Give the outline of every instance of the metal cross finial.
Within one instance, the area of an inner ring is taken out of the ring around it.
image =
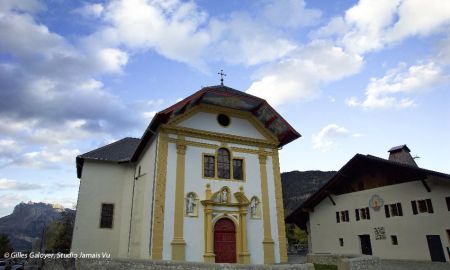
[[[223,87],[224,83],[223,85],[224,77],[225,75],[226,77],[226,74],[222,72],[224,71],[222,70],[218,73],[221,77],[221,84]]]

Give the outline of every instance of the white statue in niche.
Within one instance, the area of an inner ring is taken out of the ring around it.
[[[186,214],[192,215],[195,214],[196,201],[195,194],[191,193],[189,193],[186,199]]]
[[[228,193],[226,189],[223,189],[222,191],[221,198],[221,202],[228,202]]]
[[[251,200],[250,205],[250,213],[252,218],[259,218],[259,203],[260,203],[258,198],[257,197],[253,197]]]

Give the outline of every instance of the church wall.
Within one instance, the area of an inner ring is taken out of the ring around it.
[[[82,252],[86,253],[103,252],[109,252],[113,257],[126,256],[122,247],[128,247],[128,237],[130,209],[129,204],[132,200],[127,200],[126,192],[131,194],[131,185],[134,171],[132,167],[124,164],[98,162],[86,160],[84,164],[82,177],[80,181],[80,187],[72,247],[72,252]],[[113,227],[110,229],[100,228],[101,203],[114,203]]]
[[[361,254],[361,245],[358,235],[369,234],[370,238],[373,254],[384,259],[431,260],[426,235],[439,235],[443,247],[446,260],[450,260],[449,255],[446,250],[450,245],[450,239],[445,230],[450,230],[450,212],[447,208],[445,198],[450,195],[450,183],[443,181],[434,181],[427,178],[427,183],[432,191],[428,193],[423,184],[419,181],[410,182],[370,189],[336,196],[332,195],[336,205],[332,204],[330,200],[326,198],[314,208],[310,215],[309,229],[312,242],[312,253],[334,253]],[[370,220],[362,220],[356,221],[355,214],[355,209],[369,206],[369,201],[374,194],[381,197],[385,204],[401,203],[403,216],[396,216],[386,217],[384,207],[376,211],[370,207]],[[431,199],[434,213],[420,213],[414,215],[410,201]],[[336,223],[336,211],[344,211],[349,210],[349,222]],[[376,240],[375,229],[383,228],[385,233],[385,239]],[[391,235],[397,236],[398,245],[393,245]],[[340,246],[338,238],[343,238],[344,246]]]
[[[152,224],[153,189],[155,172],[156,144],[156,135],[148,144],[143,152],[143,157],[136,163],[136,176],[141,166],[141,174],[135,182],[135,189],[133,211],[133,218],[131,234],[132,234],[132,242],[130,248],[130,257],[145,258],[149,258],[150,254],[150,243]]]
[[[265,137],[246,119],[230,116],[231,121],[228,127],[224,127],[219,124],[217,120],[217,114],[205,112],[198,112],[178,124],[178,126],[213,132],[225,133],[233,135],[241,136],[245,137],[261,139],[265,139]]]
[[[174,213],[175,191],[176,163],[176,158],[177,152],[175,143],[169,143],[168,146],[167,167],[166,182],[165,204],[164,207],[164,220],[163,243],[163,260],[171,260],[171,242],[173,237],[174,229]]]

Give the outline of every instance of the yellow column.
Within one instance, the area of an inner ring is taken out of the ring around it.
[[[273,166],[273,170],[275,186],[276,209],[277,213],[278,233],[279,244],[280,258],[280,262],[287,262],[286,237],[284,217],[283,199],[282,190],[280,171],[279,160],[278,150],[274,148],[273,162],[272,160]]]
[[[215,256],[213,248],[213,237],[212,232],[213,234],[212,221],[212,210],[211,205],[205,205],[205,233],[205,252],[203,256],[204,256],[204,262],[209,263],[214,263],[215,261]]]
[[[183,236],[184,228],[184,189],[185,167],[185,159],[186,145],[182,142],[177,144],[177,152],[176,175],[175,200],[174,219],[174,232],[173,239],[171,243],[172,249],[172,260],[185,261],[185,249],[186,243]]]
[[[264,237],[263,241],[264,259],[264,264],[271,264],[275,263],[274,248],[274,242],[271,235],[271,225],[270,218],[269,199],[267,178],[267,172],[266,163],[267,157],[264,153],[259,154],[260,171],[261,181],[262,201],[263,223]]]
[[[152,259],[158,260],[162,259],[163,243],[164,219],[165,198],[166,186],[167,161],[168,147],[168,137],[167,133],[161,131],[159,134],[158,143],[157,166],[157,170],[155,192],[153,225],[152,242],[152,250],[151,255]]]
[[[239,210],[240,218],[240,229],[241,229],[240,233],[241,239],[240,238],[241,246],[241,251],[239,255],[240,263],[247,264],[251,263],[250,262],[250,253],[248,252],[247,243],[247,233],[246,235],[247,229],[246,222],[247,210],[247,206],[242,206],[244,207],[240,207],[240,212]]]

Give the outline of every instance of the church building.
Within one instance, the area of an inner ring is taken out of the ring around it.
[[[136,138],[126,138],[78,156],[76,160],[77,172],[80,184],[71,252],[80,253],[108,252],[112,257],[221,263],[272,264],[287,261],[285,230],[278,149],[301,136],[265,100],[222,85],[206,87],[179,102],[156,114],[140,139]]]

